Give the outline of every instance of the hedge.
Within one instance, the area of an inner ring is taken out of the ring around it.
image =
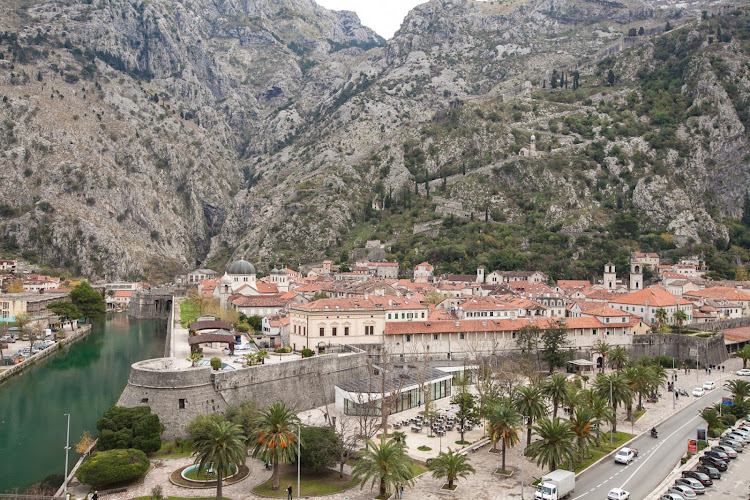
[[[92,455],[80,466],[75,475],[80,482],[94,486],[100,486],[123,482],[132,480],[144,474],[150,466],[150,462],[145,453],[136,449],[115,449],[107,451],[98,452]]]

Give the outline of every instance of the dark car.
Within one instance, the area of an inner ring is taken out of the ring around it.
[[[702,473],[708,475],[712,480],[721,479],[721,474],[717,468],[707,465],[700,464],[696,469],[697,471]]]
[[[717,469],[722,472],[728,469],[727,463],[722,460],[716,459],[712,457],[708,456],[702,456],[698,459],[701,464],[716,468]]]
[[[710,477],[706,474],[696,471],[682,471],[682,478],[692,478],[697,480],[701,482],[705,486],[712,486],[713,482]]]
[[[722,460],[728,463],[730,460],[729,456],[725,453],[720,451],[713,450],[709,450],[705,452],[705,456],[707,456],[720,460]]]

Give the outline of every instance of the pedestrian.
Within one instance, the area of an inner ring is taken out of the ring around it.
[[[290,484],[287,489],[287,500],[291,500],[293,499],[292,494],[292,487]]]
[[[708,370],[708,374],[711,375],[711,371],[712,371],[710,367]]]
[[[403,498],[404,489],[404,485],[402,484],[400,484],[400,498]]]
[[[95,490],[92,495],[91,500],[98,500],[98,492],[99,491]]]
[[[676,401],[677,400],[679,399],[679,391],[674,391]]]
[[[675,371],[674,375],[674,379],[676,382],[677,378],[677,375]]]
[[[725,369],[724,365],[721,365],[722,372],[726,371],[725,370]]]
[[[400,498],[400,483],[396,483],[395,488],[395,498]]]

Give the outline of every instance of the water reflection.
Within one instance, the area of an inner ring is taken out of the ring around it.
[[[90,335],[62,352],[0,386],[0,492],[25,487],[51,474],[62,474],[64,469],[65,413],[71,413],[71,447],[77,442],[85,429],[96,435],[96,421],[105,410],[115,403],[126,383],[132,362],[163,356],[166,326],[163,321],[135,321],[120,313],[108,317],[106,321],[95,325]],[[78,458],[73,448],[70,459],[72,465]]]

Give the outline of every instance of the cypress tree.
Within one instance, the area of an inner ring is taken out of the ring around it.
[[[742,216],[742,222],[746,227],[750,227],[750,192],[746,191],[743,209]]]

